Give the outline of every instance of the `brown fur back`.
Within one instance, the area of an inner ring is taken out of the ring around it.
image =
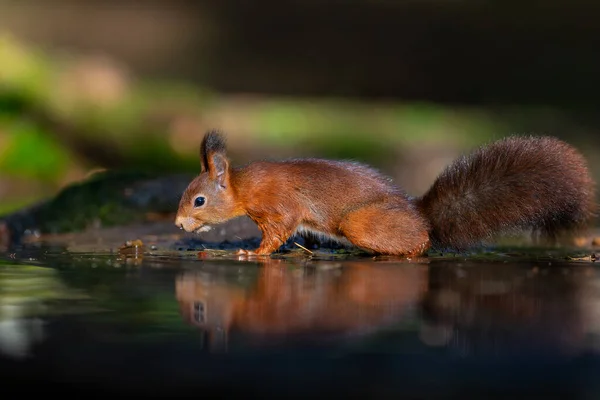
[[[352,211],[368,205],[390,199],[402,203],[407,207],[414,208],[402,190],[392,184],[391,180],[373,169],[360,163],[317,159],[293,159],[277,162],[255,162],[245,167],[232,171],[233,185],[237,191],[236,196],[243,199],[246,211],[251,217],[260,220],[263,216],[272,223],[278,218],[297,220],[307,230],[319,231],[331,235],[337,233],[339,226],[347,214]]]
[[[595,213],[595,186],[582,155],[570,145],[552,137],[508,137],[481,148],[467,156],[463,156],[447,167],[424,196],[417,200],[417,205],[430,222],[431,226],[430,236],[435,246],[462,249],[466,248],[499,233],[519,229],[531,228],[551,237],[562,231],[579,227],[586,223]]]

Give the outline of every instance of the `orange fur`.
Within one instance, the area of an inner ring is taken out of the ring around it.
[[[262,243],[254,252],[239,251],[246,254],[268,255],[275,251],[297,232],[314,232],[323,237],[349,242],[373,253],[403,256],[417,256],[423,254],[431,245],[464,249],[503,231],[532,228],[552,238],[561,231],[582,227],[595,213],[595,186],[582,156],[568,144],[553,138],[514,137],[498,141],[456,161],[445,170],[423,198],[412,199],[379,172],[361,163],[315,159],[295,159],[276,162],[259,161],[240,168],[230,168],[223,136],[213,130],[205,136],[201,148],[202,173],[192,181],[182,196],[175,223],[187,231],[203,231],[210,224],[216,224],[244,214],[256,222],[262,233]],[[207,201],[200,206],[193,205],[199,195]]]
[[[427,265],[420,265],[414,268],[398,269],[396,263],[345,263],[341,274],[334,271],[304,272],[300,274],[269,259],[261,269],[256,283],[247,289],[216,279],[207,279],[205,275],[189,271],[184,273],[176,280],[176,295],[184,321],[207,331],[210,340],[219,343],[218,334],[226,335],[231,331],[240,331],[267,337],[267,340],[318,332],[328,334],[344,334],[366,332],[398,321],[410,309],[419,305],[428,288]],[[198,318],[197,311],[201,306],[204,318]]]

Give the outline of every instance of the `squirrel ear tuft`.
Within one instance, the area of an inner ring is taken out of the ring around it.
[[[211,130],[206,133],[202,142],[200,150],[201,172],[208,172],[211,179],[216,181],[221,187],[226,187],[229,179],[229,162],[226,156],[226,148],[224,136],[218,130]]]
[[[225,139],[222,133],[217,130],[209,130],[205,135],[202,141],[200,148],[200,152],[201,172],[209,171],[209,161],[211,157],[215,154],[221,154],[224,158],[226,153],[226,148]]]

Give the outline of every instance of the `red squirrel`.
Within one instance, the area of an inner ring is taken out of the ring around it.
[[[446,168],[422,197],[410,197],[387,177],[370,167],[357,162],[316,159],[293,159],[281,161],[259,161],[233,169],[227,157],[224,137],[219,131],[209,131],[202,140],[200,153],[201,172],[189,185],[181,197],[175,224],[187,232],[202,232],[217,224],[238,216],[247,215],[257,224],[262,233],[261,245],[254,251],[239,250],[238,254],[268,255],[276,251],[295,233],[309,232],[351,244],[376,254],[411,257],[423,255],[430,247],[465,250],[497,234],[523,229],[532,229],[551,239],[561,232],[583,227],[595,214],[595,187],[584,158],[578,151],[563,141],[550,137],[514,136],[499,140],[461,157]]]

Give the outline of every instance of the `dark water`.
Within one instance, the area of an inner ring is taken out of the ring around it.
[[[461,398],[600,398],[600,360],[598,356],[600,325],[600,283],[598,270],[593,263],[530,262],[496,263],[430,260],[422,263],[374,261],[368,258],[351,261],[272,261],[268,263],[159,257],[121,260],[116,256],[53,254],[55,253],[6,255],[0,265],[0,369],[3,390],[23,394],[41,390],[62,395],[114,395],[179,396],[232,395],[272,397]]]

